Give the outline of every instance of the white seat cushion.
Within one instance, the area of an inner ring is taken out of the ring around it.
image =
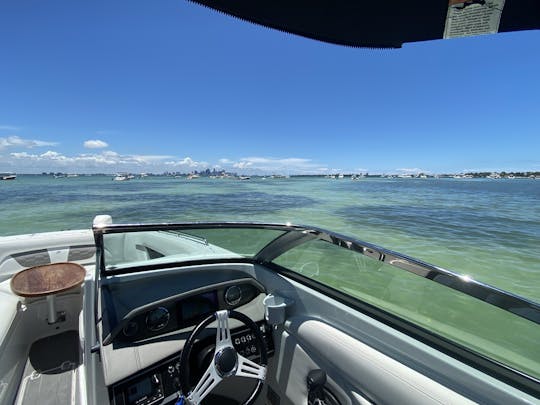
[[[0,283],[0,346],[1,346],[17,314],[18,305],[20,300],[18,296],[12,293],[10,286],[10,279]]]

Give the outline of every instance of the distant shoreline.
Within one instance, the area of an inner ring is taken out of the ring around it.
[[[126,173],[136,178],[155,177],[174,177],[178,178],[194,176],[201,178],[244,178],[248,177],[255,178],[273,178],[277,179],[290,178],[323,178],[350,179],[359,180],[363,178],[430,178],[483,179],[540,179],[540,171],[500,172],[473,172],[451,173],[434,174],[430,173],[390,173],[386,174],[350,173],[304,174],[292,174],[287,176],[275,174],[241,174],[224,172],[220,173],[206,172],[202,171],[198,171],[187,173],[172,172],[156,173]],[[47,173],[18,173],[17,176],[38,176],[60,178],[67,177],[91,177],[89,176],[113,177],[117,175],[116,173],[74,173],[51,172]]]

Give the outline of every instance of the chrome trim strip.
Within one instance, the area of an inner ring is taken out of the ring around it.
[[[498,307],[540,325],[540,304],[492,286],[451,271],[378,246],[343,235],[315,227],[297,225],[270,223],[238,222],[195,222],[197,223],[157,224],[116,224],[93,228],[96,239],[96,244],[103,243],[102,235],[108,233],[169,230],[225,228],[246,228],[280,230],[286,232],[278,237],[268,244],[257,254],[251,259],[256,262],[264,264],[270,262],[288,250],[314,238],[320,239],[367,256],[371,258],[428,279]],[[301,237],[293,234],[297,232],[301,232]]]

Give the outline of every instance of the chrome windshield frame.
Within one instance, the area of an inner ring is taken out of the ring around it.
[[[189,222],[187,223],[120,224],[111,224],[93,227],[96,244],[96,255],[97,259],[96,272],[100,272],[102,276],[106,275],[103,253],[103,235],[113,233],[175,230],[180,231],[188,229],[221,229],[233,228],[278,230],[285,232],[269,243],[250,259],[246,258],[254,263],[268,264],[285,252],[310,240],[319,239],[347,249],[424,278],[458,291],[540,325],[540,304],[485,283],[480,282],[469,277],[379,246],[321,228],[302,225],[271,223],[243,222]]]

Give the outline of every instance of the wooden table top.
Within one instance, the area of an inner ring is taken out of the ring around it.
[[[62,262],[28,268],[16,274],[11,280],[11,288],[14,293],[20,296],[27,297],[39,297],[62,292],[81,284],[84,280],[87,271],[79,264],[67,262]]]

